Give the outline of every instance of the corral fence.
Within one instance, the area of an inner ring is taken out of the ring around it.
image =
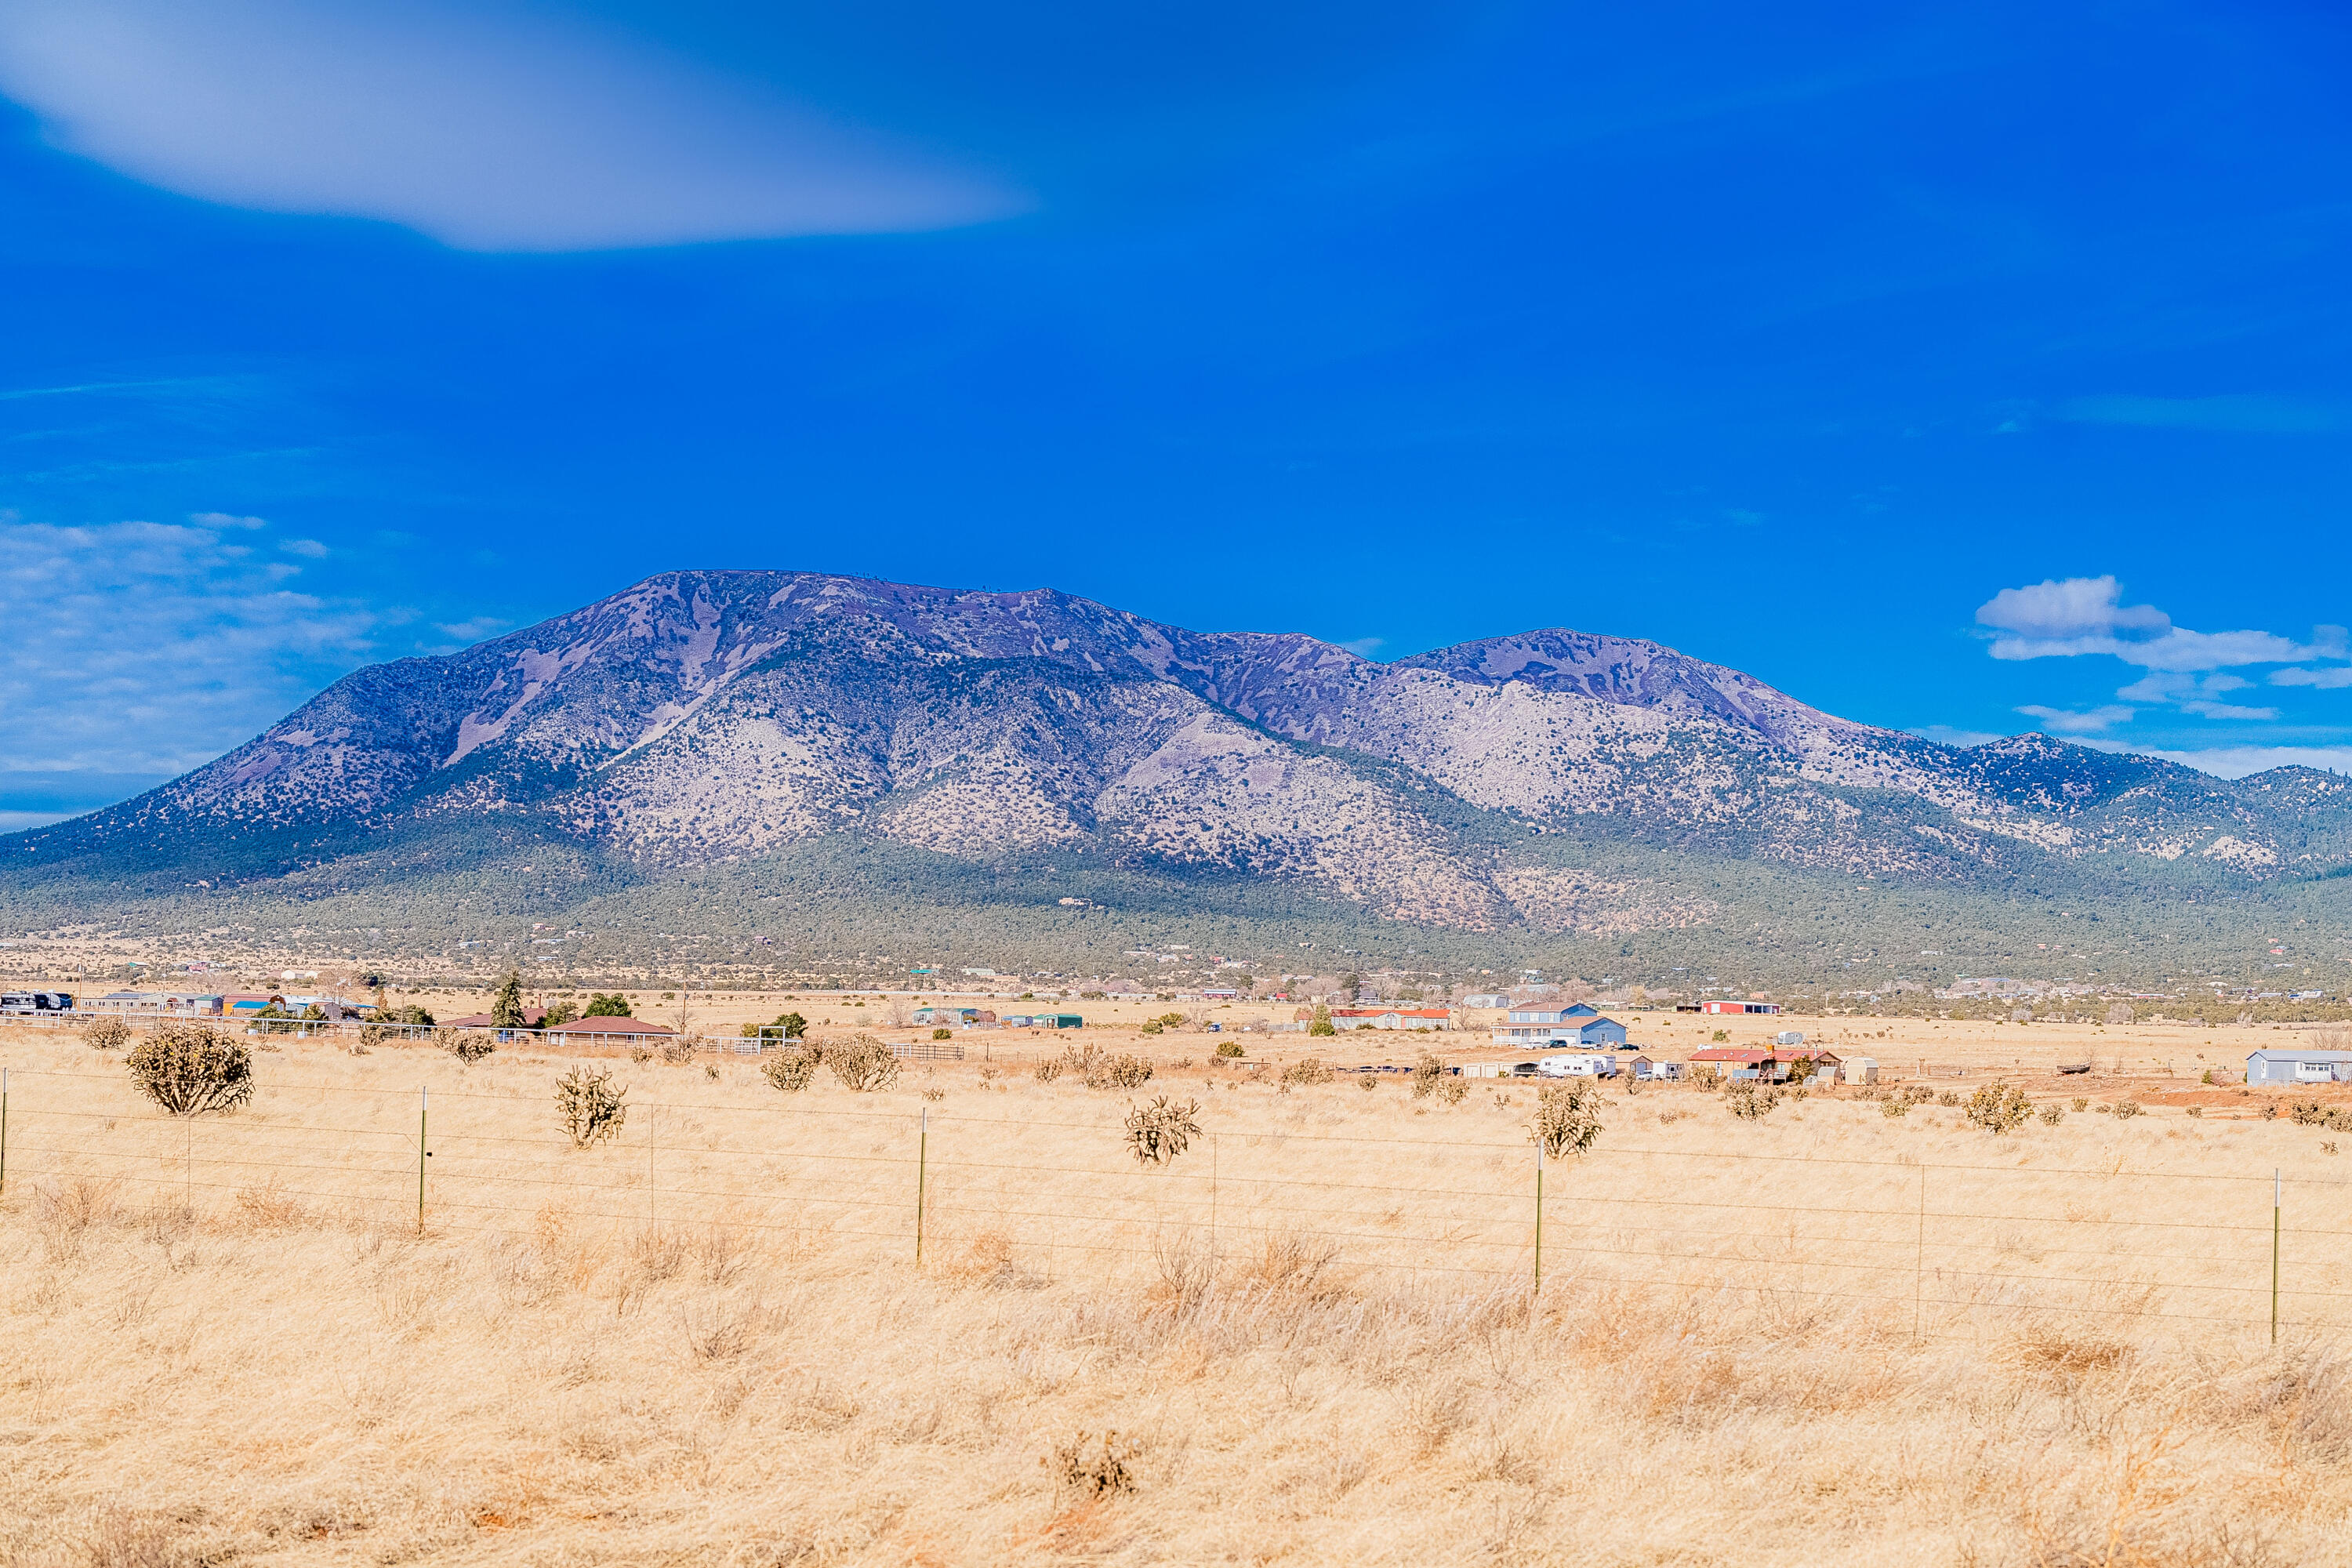
[[[1471,1126],[1464,1138],[1379,1138],[1292,1131],[1210,1131],[1164,1167],[1130,1157],[1118,1110],[1040,1118],[1007,1104],[1003,1115],[778,1098],[757,1106],[631,1098],[619,1136],[582,1150],[562,1134],[548,1098],[478,1091],[389,1091],[320,1082],[270,1084],[233,1115],[178,1119],[156,1113],[113,1075],[17,1069],[0,1075],[0,1199],[87,1184],[223,1215],[289,1212],[437,1233],[526,1232],[551,1222],[640,1229],[726,1227],[855,1264],[1012,1269],[1043,1279],[1210,1280],[1280,1253],[1341,1277],[1411,1287],[1607,1288],[1633,1309],[1687,1293],[1864,1308],[1917,1336],[1976,1336],[2043,1317],[2151,1322],[2244,1336],[2352,1329],[2352,1184],[2263,1171],[2228,1174],[1680,1150],[1607,1139],[1592,1154],[1544,1164],[1532,1145]]]

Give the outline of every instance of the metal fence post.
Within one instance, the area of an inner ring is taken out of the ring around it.
[[[1544,1163],[1542,1143],[1538,1139],[1536,1148],[1534,1250],[1534,1292],[1539,1296],[1541,1283],[1541,1253],[1542,1240]]]
[[[927,1177],[928,1106],[920,1113],[919,1127],[918,1196],[915,1229],[915,1260],[919,1267],[922,1261]]]
[[[417,1176],[417,1231],[421,1235],[424,1229],[426,1189],[425,1163],[428,1153],[426,1143],[427,1131],[428,1090],[420,1086],[420,1108]]]
[[[1914,1338],[1916,1343],[1922,1336],[1924,1281],[1924,1241],[1927,1213],[1927,1163],[1922,1159],[1919,1167],[1919,1174],[1916,1239],[1915,1246],[1915,1322]]]
[[[0,1068],[0,1193],[5,1193],[6,1138],[6,1121],[8,1089],[8,1068]]]
[[[648,1226],[650,1230],[657,1229],[657,1213],[656,1204],[656,1164],[657,1105],[648,1104],[647,1110],[648,1146]]]
[[[2279,1168],[2274,1168],[2273,1235],[2271,1290],[2271,1342],[2275,1346],[2278,1335],[2280,1281],[2280,1253],[2282,1192],[2282,1179]]]

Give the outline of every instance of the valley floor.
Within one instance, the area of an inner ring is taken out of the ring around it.
[[[1548,1171],[1542,1284],[1534,1289],[1532,1095],[1483,1087],[1457,1100],[1170,1063],[1142,1089],[1097,1089],[972,1062],[908,1070],[887,1090],[780,1093],[742,1059],[620,1063],[632,1115],[616,1141],[576,1151],[556,1131],[551,1086],[566,1064],[508,1050],[468,1068],[441,1051],[297,1043],[256,1056],[261,1089],[247,1110],[187,1124],[143,1108],[118,1058],[59,1032],[0,1036],[13,1078],[0,1253],[0,1556],[6,1568],[169,1568],[203,1563],[960,1563],[2314,1564],[2352,1561],[2352,1280],[2334,1133],[2277,1119],[2074,1113],[1995,1139],[1933,1101],[1891,1118],[1874,1102],[1819,1094],[1746,1121],[1705,1090],[1608,1091],[1594,1153]],[[1167,1089],[1199,1103],[1202,1136],[1166,1167],[1128,1157],[1124,1117]],[[2276,1345],[2267,1331],[2273,1168],[2285,1172],[2286,1312]]]

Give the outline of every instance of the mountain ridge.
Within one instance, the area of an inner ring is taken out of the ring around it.
[[[982,593],[803,573],[678,571],[454,654],[356,670],[223,758],[121,805],[5,840],[0,900],[19,905],[130,876],[206,892],[286,878],[311,864],[375,865],[419,833],[565,846],[627,879],[671,883],[715,865],[761,864],[839,837],[973,865],[1078,857],[1118,875],[1253,879],[1305,902],[1343,900],[1399,926],[1521,938],[1693,931],[1738,905],[1676,877],[1683,862],[1784,867],[1795,874],[1984,898],[2156,899],[2236,898],[2352,862],[2352,799],[2343,780],[2301,769],[2235,782],[2032,735],[1963,750],[1824,713],[1753,678],[1644,640],[1551,627],[1381,663],[1299,634],[1190,631],[1053,590]],[[1654,874],[1594,870],[1628,857],[1654,856]],[[1560,864],[1572,840],[1595,866]]]

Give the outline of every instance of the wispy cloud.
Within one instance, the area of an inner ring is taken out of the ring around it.
[[[1386,645],[1386,639],[1379,637],[1364,637],[1335,645],[1367,659],[1375,657],[1379,649]]]
[[[2134,719],[2135,709],[2111,704],[2086,711],[2071,711],[2041,705],[2022,705],[2016,711],[2039,720],[2049,730],[2066,734],[2097,733]]]
[[[2292,668],[2274,671],[2268,677],[2269,684],[2284,687],[2305,687],[2326,689],[2352,687],[2352,667],[2338,667],[2317,670],[2300,668]]]
[[[2111,395],[2074,398],[2055,405],[2051,414],[2061,422],[2232,433],[2273,434],[2326,433],[2352,427],[2352,409],[2341,405],[2276,396],[2231,395],[2184,397]]]
[[[0,586],[11,611],[0,623],[0,708],[11,715],[10,743],[0,764],[0,780],[40,773],[45,790],[63,792],[70,775],[166,777],[183,772],[239,743],[371,653],[376,617],[366,605],[299,591],[292,583],[301,569],[287,562],[259,561],[238,541],[245,530],[136,521],[83,528],[30,523],[0,512]]]
[[[312,560],[324,559],[330,552],[329,548],[319,541],[304,538],[295,538],[281,541],[278,547],[281,552]]]
[[[326,6],[301,0],[16,0],[0,9],[0,90],[35,110],[51,143],[167,190],[263,210],[368,216],[404,224],[457,247],[485,250],[567,250],[798,235],[914,231],[984,221],[1022,209],[1026,200],[1003,184],[741,81],[594,29],[586,19],[436,0],[355,0]]]

